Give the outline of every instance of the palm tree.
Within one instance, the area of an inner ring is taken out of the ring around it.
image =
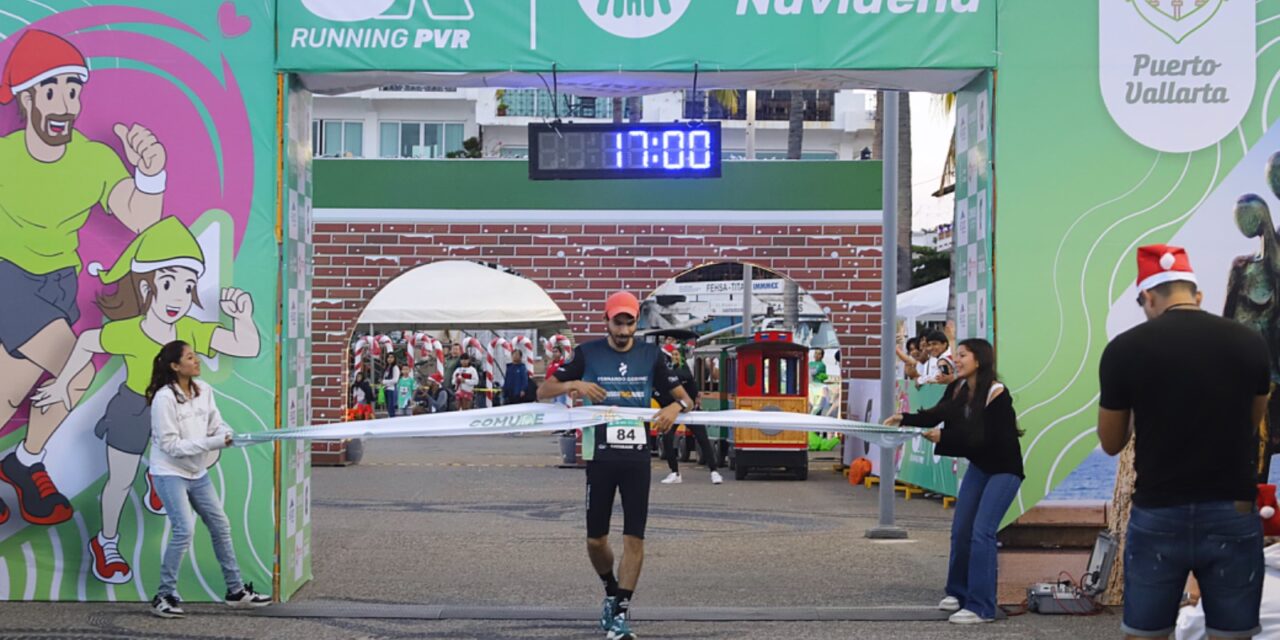
[[[1107,522],[1109,531],[1116,540],[1115,558],[1107,584],[1107,588],[1100,598],[1102,604],[1112,606],[1121,604],[1124,596],[1123,561],[1126,543],[1125,539],[1129,521],[1131,499],[1136,479],[1136,471],[1134,467],[1134,439],[1131,439],[1121,453],[1118,460],[1113,498],[1108,506]]]
[[[959,250],[952,248],[952,276],[949,281],[948,301],[946,315],[949,323],[954,323],[956,319],[956,279],[953,274],[959,273],[963,265],[957,262],[960,258]],[[953,130],[947,157],[944,163],[944,169],[942,181],[945,185],[949,169],[953,181],[950,192],[954,193],[954,176],[956,161],[955,134]],[[954,110],[957,98],[956,93],[950,92],[937,97],[936,103],[944,115],[948,115]],[[955,224],[954,205],[952,211],[953,215],[952,224],[954,238],[954,230]],[[945,187],[941,185],[939,190],[935,195],[945,193]]]
[[[904,291],[911,288],[911,275],[912,191],[911,123],[909,93],[904,91],[899,93],[898,177],[897,260],[897,276],[898,292]],[[877,91],[872,157],[883,159],[884,123],[884,91]]]
[[[740,108],[739,95],[738,90],[726,89],[712,90],[708,92],[711,98],[718,102],[729,115],[733,116],[737,114]]]
[[[802,151],[804,128],[804,121],[805,101],[802,91],[792,90],[790,94],[788,141],[787,160],[799,160],[802,155]]]

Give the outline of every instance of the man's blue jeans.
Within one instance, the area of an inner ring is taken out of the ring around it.
[[[184,555],[191,543],[195,522],[195,514],[199,515],[209,529],[215,554],[221,566],[228,593],[237,593],[244,588],[234,553],[229,522],[208,475],[204,474],[200,479],[192,480],[177,476],[154,475],[153,480],[155,488],[163,502],[171,525],[171,536],[164,551],[161,572],[161,582],[157,595],[174,595],[179,569]]]
[[[1253,502],[1214,501],[1165,507],[1132,507],[1125,548],[1123,631],[1134,636],[1164,637],[1174,631],[1188,573],[1194,573],[1199,585],[1208,635],[1215,637],[1251,637],[1260,631],[1259,617],[1264,571],[1262,523]]]
[[[951,531],[951,545],[946,594],[957,599],[962,609],[966,609],[985,619],[996,618],[997,552],[996,536],[1000,522],[1014,499],[1022,481],[1016,474],[988,474],[970,463],[959,489]]]

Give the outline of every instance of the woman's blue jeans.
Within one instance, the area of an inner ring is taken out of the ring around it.
[[[960,486],[956,502],[951,534],[951,546],[946,593],[959,601],[961,608],[966,609],[985,619],[994,619],[996,615],[997,567],[997,548],[996,535],[1001,521],[1015,497],[1023,479],[1013,474],[987,474],[975,465],[970,464]]]
[[[177,476],[155,475],[153,479],[154,486],[164,505],[171,525],[171,535],[163,554],[160,585],[158,595],[171,595],[175,593],[179,568],[192,539],[196,513],[204,521],[209,530],[215,554],[221,567],[228,593],[237,593],[244,588],[234,553],[230,525],[209,476],[205,474],[200,478],[192,480]]]

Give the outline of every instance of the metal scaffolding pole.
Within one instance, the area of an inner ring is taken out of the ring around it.
[[[881,398],[881,419],[887,418],[895,412],[896,354],[895,350],[896,326],[898,181],[899,129],[899,91],[884,91],[883,96],[883,172],[882,251],[881,270],[882,274],[881,303],[882,324],[880,362]],[[894,524],[894,510],[896,473],[894,448],[880,447],[879,525],[866,531],[866,537],[876,539],[899,539],[907,537],[907,530]]]

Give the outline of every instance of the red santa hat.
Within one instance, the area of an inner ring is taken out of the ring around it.
[[[45,31],[31,29],[23,33],[13,48],[0,76],[0,104],[8,104],[17,94],[50,78],[65,74],[77,74],[83,82],[87,82],[89,74],[87,63],[82,54],[69,42],[61,37]]]
[[[443,384],[444,379],[442,373],[436,372],[429,375],[429,380],[433,381],[439,384]]]
[[[1176,281],[1197,282],[1185,250],[1181,247],[1159,244],[1139,247],[1137,256],[1138,268],[1138,278],[1137,287],[1139,291],[1145,291],[1166,283]]]
[[[661,346],[661,350],[667,357],[671,358],[675,358],[678,353],[678,347],[673,344],[666,344]]]

